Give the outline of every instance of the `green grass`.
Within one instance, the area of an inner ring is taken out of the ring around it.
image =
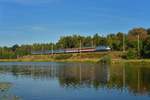
[[[53,56],[51,55],[33,55],[25,56],[21,58],[15,59],[0,59],[1,62],[90,62],[95,63],[103,61],[104,62],[118,63],[122,63],[126,62],[127,63],[150,63],[150,59],[134,59],[126,60],[122,59],[122,57],[123,53],[121,52],[96,52],[92,53],[83,53],[79,54],[81,53],[60,54],[54,54]]]

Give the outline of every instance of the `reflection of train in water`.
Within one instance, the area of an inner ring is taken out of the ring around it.
[[[53,50],[37,51],[33,51],[30,53],[36,55],[41,54],[53,54],[51,53],[56,54],[69,53],[74,53],[87,52],[96,52],[105,51],[109,51],[112,49],[108,46],[99,46],[95,48],[84,48],[78,49],[80,48],[65,49]]]

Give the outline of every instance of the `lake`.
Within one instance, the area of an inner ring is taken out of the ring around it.
[[[121,64],[111,65],[103,64],[81,63],[64,63],[42,62],[1,62],[0,65],[0,100],[117,100],[121,99],[122,100],[150,100],[150,69],[149,65],[140,64],[134,65],[136,64]]]

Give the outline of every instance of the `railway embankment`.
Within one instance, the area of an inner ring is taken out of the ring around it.
[[[87,62],[96,63],[101,62],[118,63],[125,63],[123,62],[131,63],[129,62],[134,63],[150,63],[150,59],[129,59],[131,60],[122,59],[123,53],[121,52],[117,52],[113,51],[115,52],[102,52],[86,53],[76,53],[62,54],[46,55],[30,55],[22,57],[20,57],[16,59],[0,59],[0,62]]]

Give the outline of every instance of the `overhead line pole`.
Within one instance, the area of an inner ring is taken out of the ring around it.
[[[138,56],[140,56],[140,37],[138,33]]]
[[[94,48],[94,41],[92,39],[91,45],[92,43],[92,48]]]
[[[81,53],[82,46],[82,41],[80,39],[80,55],[82,52]]]
[[[53,57],[54,52],[53,48],[54,50],[53,44],[53,42],[51,48],[51,53]]]
[[[44,52],[43,48],[43,44],[42,46],[42,50],[41,55],[42,56]]]
[[[123,34],[123,52],[125,52],[125,34]]]

